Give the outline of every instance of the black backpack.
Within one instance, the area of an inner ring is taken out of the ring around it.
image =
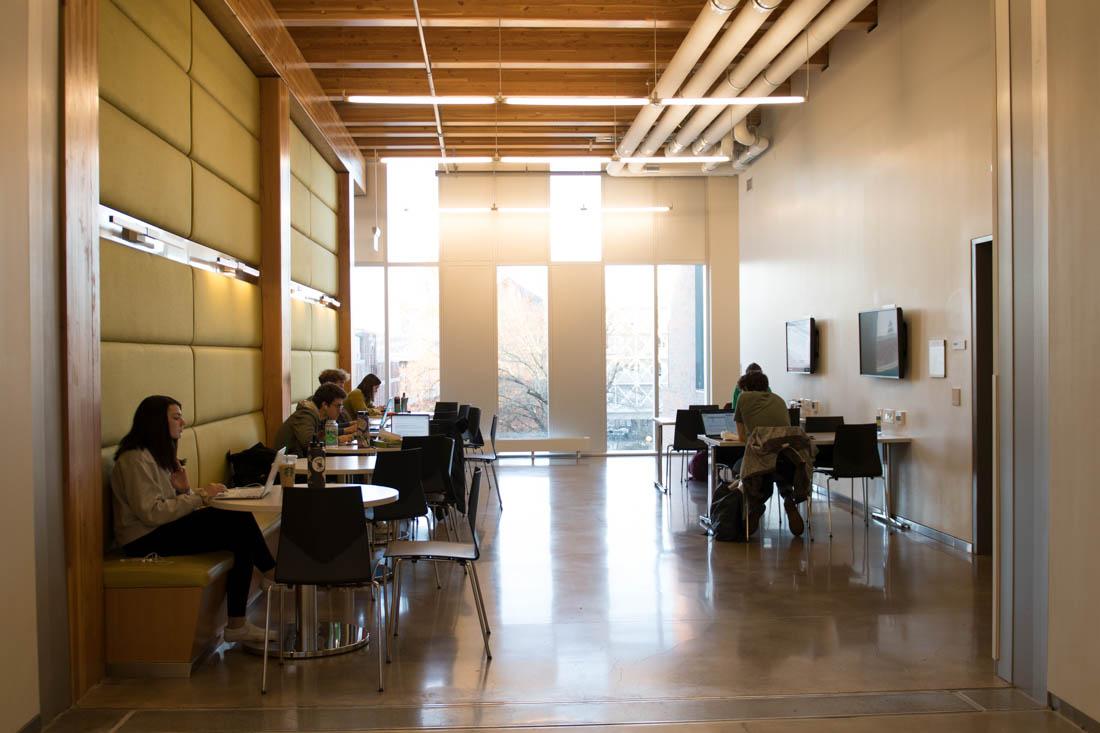
[[[732,542],[743,542],[747,540],[745,532],[745,515],[744,494],[740,489],[727,482],[722,482],[717,486],[710,509],[711,527],[713,536],[717,541]]]
[[[276,455],[276,451],[265,446],[260,442],[243,451],[236,453],[227,452],[226,456],[230,471],[228,486],[237,487],[247,486],[252,484],[261,485],[265,484],[272,464]]]

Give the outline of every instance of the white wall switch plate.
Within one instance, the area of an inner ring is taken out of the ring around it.
[[[951,342],[952,350],[959,351],[963,351],[967,349],[967,339],[956,339]]]
[[[961,388],[952,388],[951,393],[951,404],[956,407],[961,406]]]

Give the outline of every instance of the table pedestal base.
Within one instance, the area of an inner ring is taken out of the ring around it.
[[[314,640],[301,639],[296,626],[288,624],[279,635],[279,641],[273,640],[269,642],[268,653],[270,657],[279,657],[280,642],[285,642],[286,646],[282,656],[291,659],[307,659],[331,656],[348,653],[366,646],[371,638],[366,628],[355,625],[338,622],[317,624]],[[255,654],[263,654],[263,641],[244,643],[245,650]]]

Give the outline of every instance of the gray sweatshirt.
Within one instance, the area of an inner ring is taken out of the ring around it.
[[[147,534],[156,528],[186,515],[205,504],[203,498],[195,493],[177,494],[170,481],[170,473],[158,465],[149,452],[145,449],[125,451],[116,461],[112,470],[110,483],[113,495],[114,530],[117,542],[121,545],[125,545]]]

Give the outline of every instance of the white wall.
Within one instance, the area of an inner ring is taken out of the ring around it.
[[[1100,451],[1095,450],[1095,406],[1100,400],[1100,328],[1100,291],[1096,286],[1096,273],[1100,271],[1100,209],[1097,205],[1096,178],[1100,165],[1100,152],[1094,135],[1100,127],[1100,102],[1094,93],[1100,57],[1096,36],[1100,23],[1100,4],[1092,0],[1048,0],[1047,6],[1049,183],[1050,465],[1050,521],[1048,687],[1055,695],[1096,720],[1100,720],[1100,638],[1096,634],[1096,610],[1100,603],[1100,565],[1097,561],[1095,519],[1100,513],[1100,494],[1096,489],[1096,478],[1100,473]]]
[[[6,351],[0,362],[0,399],[13,418],[0,424],[0,442],[5,448],[5,479],[0,486],[0,539],[0,584],[6,600],[0,606],[0,621],[4,630],[0,644],[0,729],[14,731],[30,723],[40,712],[38,665],[35,512],[36,458],[33,443],[36,411],[33,392],[36,344],[31,315],[38,309],[35,274],[44,250],[52,246],[51,208],[44,208],[43,189],[44,165],[56,164],[49,139],[43,139],[43,106],[56,97],[56,76],[49,76],[49,67],[43,68],[42,44],[56,43],[56,35],[44,31],[41,3],[22,1],[4,3],[0,10],[0,22],[9,32],[0,48],[0,79],[7,94],[0,110],[0,169],[0,199],[4,208],[0,218],[0,339]],[[57,130],[47,123],[44,132]],[[50,398],[58,402],[56,391]]]
[[[831,44],[828,70],[811,76],[808,104],[765,113],[765,130],[773,146],[740,180],[740,228],[741,360],[759,362],[771,376],[774,390],[785,398],[807,397],[821,400],[827,414],[843,414],[848,422],[873,422],[876,408],[906,409],[913,445],[900,456],[895,512],[961,539],[971,540],[971,351],[947,351],[947,379],[928,378],[927,340],[970,338],[970,239],[992,233],[993,31],[990,4],[978,2],[880,0],[877,30],[844,32]],[[908,377],[897,383],[858,375],[857,312],[887,304],[904,307],[909,327]],[[785,374],[783,321],[808,315],[816,317],[821,333],[821,373],[810,376]],[[951,388],[962,389],[962,407],[951,406]]]
[[[707,229],[710,303],[709,311],[711,342],[710,346],[711,402],[721,405],[731,400],[733,390],[740,375],[740,309],[738,215],[738,180],[734,178],[713,177],[706,180]]]

